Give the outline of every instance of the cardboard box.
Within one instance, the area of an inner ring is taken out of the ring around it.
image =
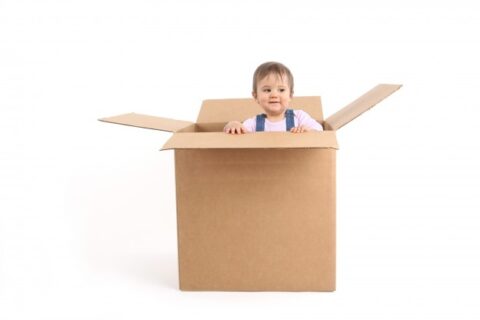
[[[380,84],[324,121],[319,97],[294,97],[291,107],[303,109],[324,126],[325,131],[296,134],[285,132],[264,132],[252,134],[230,135],[221,131],[229,120],[242,120],[262,112],[259,106],[251,99],[204,100],[196,123],[137,114],[129,114],[100,119],[101,121],[173,132],[173,136],[165,143],[162,150],[175,149],[179,274],[180,290],[255,291],[334,291],[336,275],[336,160],[337,143],[335,131],[399,89],[400,85]]]

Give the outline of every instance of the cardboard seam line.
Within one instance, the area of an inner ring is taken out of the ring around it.
[[[158,151],[179,150],[200,150],[198,149],[205,150],[253,150],[251,149],[260,150],[275,150],[298,149],[320,149],[339,150],[339,148],[337,147],[273,147],[269,148],[261,147],[226,147],[216,148],[208,147],[204,148],[200,147],[172,147],[166,146],[168,147],[163,147]]]

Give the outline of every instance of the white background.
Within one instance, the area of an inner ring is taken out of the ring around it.
[[[478,131],[480,72],[480,11],[474,8],[475,1],[341,1],[265,1],[123,0],[44,1],[0,0],[0,319],[154,319],[171,318],[246,319],[479,319],[478,294],[480,287],[480,164]],[[338,248],[336,293],[195,293],[178,291],[173,153],[158,151],[171,134],[100,123],[95,119],[131,111],[194,121],[203,98],[249,97],[252,75],[257,65],[268,60],[282,61],[295,73],[297,95],[322,95],[325,116],[331,114],[378,83],[403,83],[402,89],[338,132]]]

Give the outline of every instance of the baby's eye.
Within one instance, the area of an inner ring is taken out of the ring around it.
[[[272,90],[270,89],[264,89],[263,92],[270,92]]]
[[[279,89],[280,92],[283,92],[287,89],[282,88]]]

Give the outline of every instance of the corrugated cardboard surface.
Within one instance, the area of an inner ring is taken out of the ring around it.
[[[175,150],[179,256],[180,290],[259,291],[334,291],[335,285],[335,149],[261,149],[255,150]]]
[[[100,121],[131,126],[150,129],[160,130],[170,132],[175,132],[186,127],[193,125],[193,123],[187,121],[177,120],[154,116],[146,115],[135,113],[129,113],[116,116],[103,118],[99,119]]]
[[[379,84],[337,112],[326,119],[323,125],[324,125],[325,130],[337,130],[339,129],[354,119],[374,106],[399,89],[403,85],[393,84]]]
[[[380,84],[324,121],[325,132],[311,132],[299,134],[268,132],[239,135],[231,135],[220,132],[227,121],[247,119],[262,111],[253,99],[204,100],[197,123],[133,114],[101,119],[102,121],[175,132],[162,149],[175,149],[180,290],[257,291],[335,291],[335,177],[336,171],[335,154],[337,146],[335,131],[373,106],[398,89],[401,85]],[[303,109],[319,122],[323,122],[320,97],[294,97],[291,107]]]
[[[186,133],[176,133],[163,145],[163,150],[170,149],[228,149],[251,148],[256,149],[261,148],[265,149],[284,148],[289,148],[293,149],[302,148],[329,148],[338,149],[338,147],[335,133],[331,131],[319,132],[311,132],[298,134],[287,132],[267,132],[251,133],[239,135],[233,135],[220,132]]]

